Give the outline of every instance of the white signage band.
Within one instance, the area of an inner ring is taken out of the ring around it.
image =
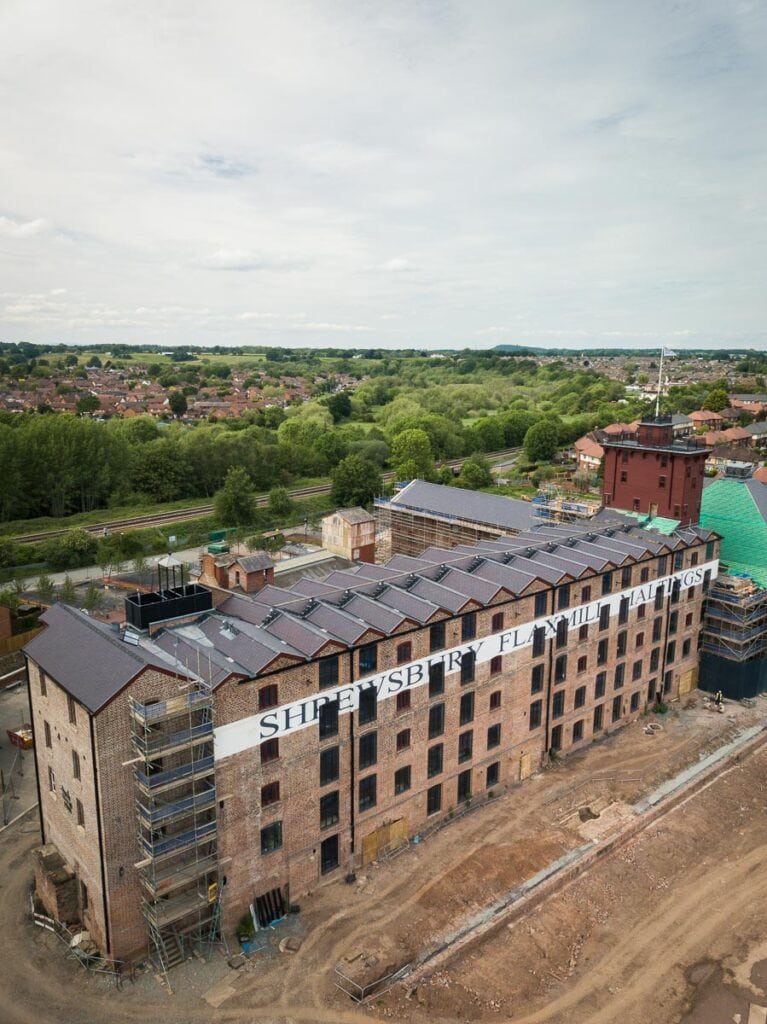
[[[558,623],[565,619],[570,629],[599,621],[603,608],[609,608],[610,617],[617,614],[623,601],[628,598],[629,609],[654,600],[658,591],[668,594],[676,581],[682,591],[702,584],[706,573],[713,579],[718,574],[718,559],[689,568],[627,590],[619,591],[579,606],[550,614],[492,635],[453,647],[381,673],[372,674],[348,684],[330,688],[297,701],[217,727],[214,731],[214,758],[220,760],[256,746],[269,739],[282,737],[316,724],[322,706],[337,700],[339,714],[351,713],[359,708],[361,692],[375,688],[378,700],[390,698],[402,690],[416,688],[428,682],[430,666],[443,664],[445,677],[458,672],[465,654],[473,653],[476,664],[487,662],[496,656],[514,652],[532,644],[536,630],[543,629],[545,640],[556,636]]]

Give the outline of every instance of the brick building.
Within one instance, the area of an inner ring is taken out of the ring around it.
[[[393,839],[412,835],[464,802],[522,782],[550,750],[574,750],[636,717],[659,692],[672,698],[696,685],[698,633],[704,592],[717,571],[718,535],[692,527],[665,537],[635,526],[591,532],[563,526],[391,559],[385,566],[361,565],[282,590],[269,585],[251,597],[231,596],[215,609],[200,610],[201,587],[175,592],[168,620],[154,601],[133,609],[132,627],[121,635],[74,609],[57,604],[42,617],[47,629],[26,646],[44,845],[37,864],[52,863],[76,878],[80,918],[104,951],[116,959],[137,956],[150,945],[167,967],[180,943],[214,933],[220,918],[229,930],[249,908],[261,926],[282,914],[290,901],[325,880],[337,880],[374,858]],[[37,890],[53,900],[40,868]]]
[[[698,522],[706,459],[712,451],[696,437],[675,438],[670,415],[641,421],[636,434],[618,435],[602,442],[605,450],[604,463],[603,502],[605,507],[672,519],[684,526]]]
[[[375,518],[362,507],[338,509],[322,519],[322,546],[325,550],[351,560],[373,563],[375,559]]]

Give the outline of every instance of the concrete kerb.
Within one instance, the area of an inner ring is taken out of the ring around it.
[[[26,809],[18,814],[5,825],[0,827],[0,835],[12,827],[32,811],[38,808],[38,803],[37,801]]]
[[[747,730],[733,741],[671,779],[633,807],[636,818],[619,832],[599,842],[590,841],[572,850],[511,890],[498,900],[467,920],[462,926],[416,958],[413,967],[403,978],[410,985],[410,991],[462,951],[514,922],[574,880],[597,860],[614,852],[647,827],[717,780],[726,765],[728,770],[767,741],[766,723]]]

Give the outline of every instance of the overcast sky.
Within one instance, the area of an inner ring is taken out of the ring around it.
[[[763,0],[303,0],[0,0],[0,339],[78,342],[488,347],[498,343],[637,346],[766,345],[767,9]]]

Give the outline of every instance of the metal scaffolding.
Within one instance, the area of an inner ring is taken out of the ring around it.
[[[453,515],[415,508],[411,506],[399,506],[387,497],[375,498],[376,536],[376,563],[381,564],[397,553],[416,557],[429,547],[433,546],[450,549],[460,544],[468,544],[514,534],[515,530],[477,521],[457,513]],[[460,490],[456,488],[456,506],[460,507]]]
[[[731,661],[742,662],[763,658],[767,655],[767,590],[760,588],[748,576],[722,575],[715,580],[707,594],[705,618],[701,635],[700,650]]]
[[[201,680],[185,685],[186,691],[165,701],[145,703],[130,699],[133,746],[137,756],[134,766],[136,808],[139,842],[144,858],[137,866],[143,891],[141,909],[147,923],[153,953],[163,974],[185,959],[192,945],[208,955],[213,944],[223,940],[220,928],[220,890],[218,874],[215,771],[213,753],[213,706],[211,686]]]

